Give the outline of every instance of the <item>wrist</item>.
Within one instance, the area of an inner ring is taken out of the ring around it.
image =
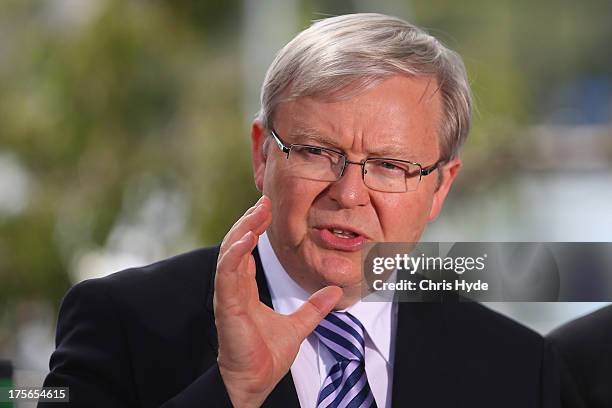
[[[249,391],[249,381],[238,379],[226,370],[219,366],[219,371],[229,397],[234,408],[257,408],[261,407],[271,390],[266,392],[257,392]]]

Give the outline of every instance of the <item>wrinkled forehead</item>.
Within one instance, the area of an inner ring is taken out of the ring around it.
[[[429,77],[410,77],[398,76],[389,78],[358,90],[347,89],[347,92],[321,96],[304,96],[288,98],[278,105],[274,115],[273,126],[293,143],[308,143],[312,144],[331,143],[348,143],[351,137],[361,137],[364,145],[385,143],[387,151],[401,153],[407,150],[416,151],[422,145],[439,144],[438,134],[441,117],[441,102],[436,79]]]
[[[328,103],[348,100],[368,92],[370,90],[383,82],[393,78],[411,78],[427,84],[423,91],[423,98],[433,98],[440,88],[438,78],[433,74],[408,75],[401,73],[382,73],[378,75],[362,76],[349,75],[330,78],[319,78],[316,82],[312,81],[305,81],[300,78],[291,81],[275,100],[272,111],[275,112],[280,105],[303,98],[309,98]]]

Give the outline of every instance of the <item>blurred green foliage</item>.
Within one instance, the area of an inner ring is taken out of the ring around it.
[[[84,21],[61,21],[53,12],[51,2],[31,1],[14,1],[0,5],[0,25],[4,34],[0,75],[0,120],[2,124],[1,149],[15,152],[36,182],[27,208],[16,217],[0,219],[0,298],[3,302],[22,297],[44,297],[57,302],[70,284],[68,274],[74,254],[81,248],[103,246],[125,203],[126,186],[148,179],[155,179],[157,184],[189,193],[191,222],[201,243],[214,243],[222,236],[230,223],[257,194],[249,177],[248,129],[244,129],[240,103],[239,56],[236,52],[237,38],[227,24],[237,25],[239,2],[169,2],[101,1],[95,15]]]
[[[79,11],[60,9],[61,1],[11,0],[0,3],[0,151],[14,151],[34,181],[33,194],[22,213],[0,218],[0,308],[16,298],[44,298],[56,305],[71,283],[68,272],[80,250],[104,246],[110,232],[124,214],[138,210],[139,197],[134,198],[134,185],[145,190],[160,187],[184,193],[190,202],[186,223],[199,244],[212,244],[220,240],[234,221],[257,196],[252,180],[246,118],[255,112],[241,112],[241,63],[239,55],[242,1],[171,1],[103,0],[77,3],[95,7],[94,11],[80,11],[86,17],[65,17]],[[510,168],[522,126],[538,121],[539,106],[552,88],[583,75],[610,75],[609,41],[612,36],[610,2],[606,0],[579,2],[543,0],[539,2],[420,0],[407,3],[408,18],[424,27],[464,57],[473,84],[477,108],[474,130],[465,153],[466,171],[462,179],[484,183],[499,176],[493,170],[487,179],[480,170],[484,166],[502,171]],[[357,2],[310,1],[300,2],[303,26],[330,13],[358,11]],[[171,254],[183,248],[179,242],[165,250]],[[271,23],[284,16],[270,16]]]

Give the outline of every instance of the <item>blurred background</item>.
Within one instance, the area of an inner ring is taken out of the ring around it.
[[[57,308],[66,290],[79,281],[150,262],[194,248],[217,243],[242,212],[258,198],[250,170],[249,123],[258,109],[259,86],[275,52],[312,21],[337,14],[370,11],[394,14],[425,28],[464,57],[477,103],[473,130],[463,152],[464,168],[440,218],[428,228],[424,241],[612,241],[612,4],[609,0],[516,2],[476,0],[344,1],[300,0],[3,0],[0,4],[0,358],[14,361],[17,384],[39,385],[46,372],[53,347]],[[541,333],[603,304],[512,304],[489,304]]]

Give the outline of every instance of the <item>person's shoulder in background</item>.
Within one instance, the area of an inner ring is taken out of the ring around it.
[[[612,304],[565,324],[553,331],[547,336],[561,357],[563,408],[581,407],[596,408],[612,407]]]

